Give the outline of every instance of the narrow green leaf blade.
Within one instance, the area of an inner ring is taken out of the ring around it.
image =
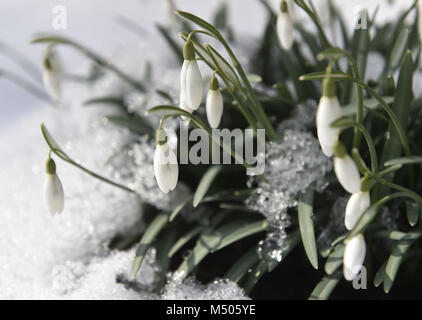
[[[135,277],[140,268],[146,253],[150,247],[152,243],[156,237],[166,225],[168,222],[168,214],[165,213],[161,213],[152,221],[146,230],[139,243],[136,249],[136,254],[132,264],[132,269],[131,273],[133,279]]]
[[[318,256],[313,223],[312,217],[313,213],[313,208],[314,190],[310,186],[305,193],[299,196],[298,215],[299,221],[299,225],[302,241],[305,251],[310,262],[315,269],[318,269]]]
[[[218,166],[212,166],[206,171],[201,180],[198,186],[193,199],[193,206],[196,207],[199,205],[209,189],[212,184],[214,180],[224,167],[220,165]]]
[[[338,283],[342,276],[342,272],[336,272],[336,273],[329,275],[324,276],[320,282],[317,285],[312,292],[309,298],[309,300],[327,300]]]
[[[329,275],[333,274],[342,264],[343,262],[343,256],[345,248],[345,246],[343,243],[339,243],[329,255],[325,264],[324,268],[325,272]]]

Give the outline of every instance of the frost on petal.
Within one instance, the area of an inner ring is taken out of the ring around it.
[[[223,99],[221,94],[220,91],[216,90],[210,90],[207,95],[206,104],[206,110],[207,118],[211,128],[218,128],[218,127],[220,123],[223,111]]]
[[[349,241],[346,245],[343,258],[343,271],[345,279],[349,281],[354,279],[353,278],[357,275],[361,269],[365,259],[366,251],[366,246],[364,237],[362,234],[358,234]]]
[[[188,104],[189,108],[194,110],[198,109],[202,99],[203,91],[203,86],[202,79],[198,65],[196,61],[197,60],[193,60],[188,62],[186,73],[186,79],[184,91],[185,95],[185,99]]]
[[[369,192],[360,192],[352,194],[347,204],[345,212],[345,225],[348,230],[352,230],[355,225],[364,212],[370,205],[370,197]]]
[[[334,146],[338,138],[339,129],[330,127],[332,122],[333,122],[342,116],[342,111],[339,103],[337,97],[333,97],[329,98],[323,96],[320,100],[316,116],[316,122],[318,138],[322,149],[325,155],[329,157],[333,156],[334,150]]]
[[[339,182],[347,192],[352,193],[356,193],[360,191],[361,184],[360,179],[360,174],[358,169],[355,163],[349,155],[345,155],[343,158],[337,157],[334,158],[334,168],[337,178]]]
[[[285,13],[281,12],[278,14],[277,23],[277,32],[279,40],[282,46],[285,50],[287,50],[291,49],[293,43],[294,37],[293,22],[291,17],[289,13]]]
[[[47,174],[45,178],[44,187],[44,201],[50,214],[54,215],[62,212],[64,205],[64,194],[62,185],[60,180],[56,174]]]

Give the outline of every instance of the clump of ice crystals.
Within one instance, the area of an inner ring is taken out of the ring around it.
[[[204,285],[195,280],[194,278],[190,277],[182,281],[178,280],[169,282],[165,287],[161,296],[162,299],[167,300],[245,300],[250,299],[245,294],[243,289],[241,288],[235,283],[226,279],[217,279],[206,285]]]
[[[311,186],[321,193],[328,185],[325,175],[332,169],[332,163],[322,152],[316,139],[313,135],[305,131],[305,126],[309,124],[310,118],[305,110],[312,108],[312,104],[308,102],[295,111],[293,118],[282,123],[279,129],[281,136],[280,141],[267,143],[265,158],[266,162],[265,171],[262,176],[254,177],[249,180],[249,186],[256,188],[246,200],[246,205],[253,210],[258,211],[266,217],[269,223],[269,230],[265,239],[261,241],[257,251],[262,259],[274,259],[280,262],[283,254],[288,248],[285,242],[286,230],[290,225],[291,221],[288,209],[297,206],[297,196]]]

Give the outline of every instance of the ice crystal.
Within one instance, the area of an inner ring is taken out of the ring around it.
[[[242,289],[233,282],[223,279],[218,279],[206,285],[202,285],[193,278],[188,278],[182,281],[171,281],[166,285],[162,294],[161,298],[165,300],[238,300],[245,300],[250,299],[245,294],[243,289]]]
[[[256,188],[246,201],[247,207],[260,212],[269,220],[269,230],[265,239],[259,243],[258,253],[261,259],[273,259],[280,261],[288,247],[285,241],[287,228],[291,225],[291,221],[288,209],[297,205],[297,195],[312,186],[318,191],[322,191],[327,185],[325,174],[330,171],[332,167],[330,160],[324,156],[315,138],[309,133],[301,130],[309,120],[300,117],[305,109],[305,105],[295,115],[303,120],[293,129],[286,129],[295,122],[282,124],[283,128],[282,139],[277,142],[271,142],[267,144],[265,157],[266,161],[265,173],[260,177],[249,180],[250,187],[256,184]]]

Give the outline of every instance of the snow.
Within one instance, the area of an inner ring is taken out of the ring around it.
[[[86,107],[81,104],[85,99],[104,94],[125,93],[132,111],[143,113],[147,100],[149,106],[162,101],[153,91],[141,96],[127,86],[122,86],[115,76],[107,74],[102,81],[93,87],[83,88],[75,84],[68,84],[65,90],[64,104],[55,108],[36,102],[20,89],[1,82],[0,181],[0,299],[245,299],[245,294],[235,283],[220,279],[203,286],[190,277],[181,283],[169,282],[161,295],[154,292],[159,268],[155,261],[155,250],[150,250],[135,280],[130,279],[129,272],[135,249],[119,252],[108,249],[108,245],[116,235],[132,233],[134,225],[142,231],[142,200],[168,209],[174,206],[174,199],[159,193],[153,183],[151,151],[154,145],[146,140],[137,140],[126,130],[118,129],[105,120],[103,116],[116,112],[111,106]],[[156,36],[147,36],[133,44],[135,38],[127,30],[115,31],[116,25],[111,22],[117,11],[139,21],[138,13],[146,18],[143,26],[150,33],[160,9],[157,1],[128,2],[123,7],[120,1],[114,0],[105,5],[99,1],[61,1],[69,10],[69,30],[63,31],[65,35],[78,39],[103,53],[136,78],[142,78],[146,61],[153,61],[154,78],[148,81],[170,90],[170,94],[177,99],[177,86],[178,68],[161,42],[153,41]],[[56,158],[57,172],[63,184],[65,193],[65,208],[63,214],[53,217],[49,215],[42,202],[42,186],[48,149],[42,138],[39,125],[43,122],[66,152],[75,160],[99,173],[136,189],[138,194],[131,194],[98,181]],[[298,183],[296,193],[303,190],[330,169],[330,165],[314,147],[317,143],[293,123],[283,125],[289,127],[282,141],[268,147],[270,157],[290,152],[293,158],[286,168],[286,174],[278,176],[277,196],[285,194],[287,185],[306,168],[315,169]],[[22,0],[3,0],[0,5],[2,12],[8,12],[0,22],[0,29],[12,32],[4,40],[24,53],[39,66],[41,47],[26,45],[32,33],[39,30],[51,31],[51,9],[56,3],[50,0],[35,4]],[[233,7],[233,25],[252,36],[260,34],[264,12],[255,0],[237,0],[230,2]],[[296,203],[288,197],[288,203],[276,197],[276,203],[260,206],[263,213],[273,221],[275,230],[283,231],[289,224],[287,215],[273,220],[275,209],[292,207]],[[190,0],[177,2],[179,7],[209,18],[211,11],[208,3]],[[72,72],[86,71],[86,61],[65,53],[66,68]],[[261,202],[265,202],[264,196],[273,196],[270,185],[260,182],[261,193],[255,194]],[[181,184],[171,197],[181,197],[189,191]],[[285,165],[276,161],[269,164],[270,175]],[[2,58],[0,63],[15,71],[20,69]],[[282,242],[283,232],[275,232],[278,247]],[[120,146],[132,143],[132,147],[122,152]],[[31,17],[21,16],[23,5]],[[312,149],[306,156],[303,152],[304,145]],[[176,124],[170,121],[165,125],[171,128]],[[151,124],[156,125],[157,119],[151,118]]]

